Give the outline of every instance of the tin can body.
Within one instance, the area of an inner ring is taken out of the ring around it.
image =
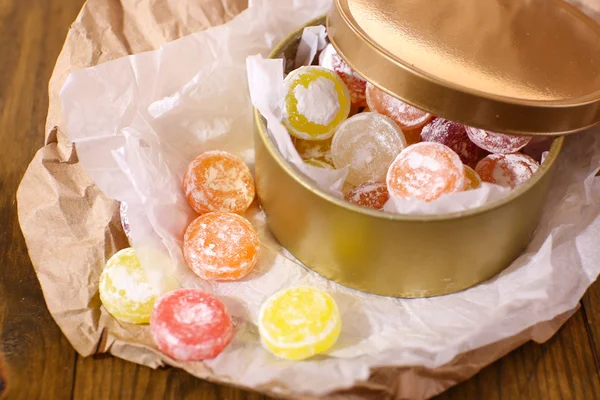
[[[255,136],[257,193],[271,230],[280,243],[303,264],[329,279],[352,288],[374,294],[398,297],[425,297],[453,293],[470,287],[493,277],[513,262],[528,245],[539,221],[550,184],[555,161],[563,142],[562,138],[555,139],[549,156],[540,172],[528,182],[501,201],[481,208],[447,216],[406,216],[389,214],[357,207],[320,191],[312,182],[281,156],[269,136],[264,121],[255,110]],[[293,60],[301,30],[284,41],[271,56]]]

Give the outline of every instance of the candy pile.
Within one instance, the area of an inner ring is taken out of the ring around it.
[[[191,162],[184,176],[182,188],[189,204],[200,215],[187,228],[183,236],[183,255],[190,269],[200,278],[207,281],[232,281],[242,279],[250,273],[258,261],[260,246],[258,234],[250,222],[241,216],[253,202],[255,194],[254,182],[250,171],[243,161],[231,154],[220,151],[210,151],[201,154]],[[212,294],[196,289],[159,290],[152,285],[133,248],[127,248],[116,253],[107,263],[101,276],[99,290],[102,303],[108,312],[119,321],[138,324],[149,323],[152,336],[158,348],[172,358],[184,361],[194,361],[213,358],[222,352],[232,340],[234,329],[231,317],[222,301]],[[298,287],[275,294],[264,303],[258,323],[263,346],[278,357],[294,360],[301,360],[326,351],[335,343],[341,329],[341,318],[336,303],[329,294],[311,287]],[[130,239],[127,217],[127,206],[123,203],[121,207],[122,221]],[[315,152],[307,148],[315,153],[310,159],[314,166],[329,165]],[[325,70],[326,79],[337,79],[333,74]],[[344,91],[346,87],[340,81],[336,90]],[[297,124],[299,120],[291,117],[290,124]],[[305,121],[299,126],[310,127],[310,123]],[[318,136],[323,133],[317,129]]]
[[[512,189],[528,180],[540,167],[540,155],[535,159],[529,156],[530,137],[508,135],[465,126],[433,115],[405,103],[365,80],[348,66],[336,52],[332,44],[328,44],[318,57],[318,65],[303,66],[289,73],[284,80],[283,120],[302,159],[308,164],[325,169],[349,168],[344,193],[346,200],[364,207],[381,210],[390,197],[420,200],[430,202],[445,194],[476,189],[484,182],[500,185]],[[550,142],[545,142],[546,151]]]

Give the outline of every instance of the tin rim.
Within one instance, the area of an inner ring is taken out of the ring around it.
[[[320,189],[306,176],[299,171],[281,155],[270,136],[264,119],[258,109],[254,108],[255,126],[259,133],[260,138],[269,153],[286,173],[305,188],[322,199],[353,212],[362,214],[366,216],[389,220],[420,222],[427,222],[451,220],[469,218],[495,209],[504,206],[524,194],[544,177],[555,163],[564,143],[564,137],[554,138],[548,155],[538,171],[526,182],[500,199],[488,203],[480,207],[452,213],[425,215],[412,215],[398,214],[378,211],[356,205],[339,198]],[[320,17],[310,21],[304,26],[295,31],[282,40],[267,57],[275,60],[289,46],[292,41],[300,37],[305,26],[322,25],[326,17]]]
[[[340,55],[350,67],[380,89],[418,108],[463,124],[493,131],[519,135],[544,136],[558,136],[575,133],[591,127],[600,122],[600,89],[565,99],[550,100],[505,96],[500,92],[488,92],[480,90],[477,86],[463,85],[440,76],[432,75],[400,57],[393,54],[376,42],[355,19],[349,8],[349,0],[335,0],[331,12],[328,14],[326,24],[331,33],[330,41]],[[569,21],[578,21],[580,25],[588,27],[587,36],[600,39],[600,25],[573,6],[560,1],[559,7],[573,17]],[[463,104],[465,107],[453,107],[447,104]],[[477,110],[476,114],[466,110]],[[578,87],[586,87],[581,82]]]

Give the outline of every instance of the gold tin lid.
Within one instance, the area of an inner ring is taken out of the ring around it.
[[[352,68],[378,87],[416,107],[457,122],[494,131],[518,134],[560,135],[578,131],[600,123],[600,26],[574,7],[561,0],[336,0],[327,21],[328,33],[332,44]]]

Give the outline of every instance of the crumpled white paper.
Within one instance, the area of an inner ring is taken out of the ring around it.
[[[244,385],[253,386],[269,383],[284,385],[292,391],[319,394],[353,385],[353,381],[369,378],[369,367],[386,365],[438,367],[453,359],[457,354],[509,337],[533,325],[573,309],[600,269],[600,179],[594,176],[600,167],[600,129],[595,129],[568,139],[558,163],[557,174],[538,231],[526,252],[498,277],[458,294],[434,298],[406,300],[374,296],[344,288],[313,273],[291,258],[270,235],[261,212],[255,205],[246,215],[259,231],[262,243],[261,258],[256,270],[240,282],[206,283],[195,277],[182,262],[180,246],[184,229],[194,216],[181,193],[180,182],[187,163],[202,151],[218,148],[238,154],[253,165],[252,116],[246,71],[246,57],[255,54],[267,55],[272,47],[293,29],[328,11],[330,1],[308,0],[257,0],[230,23],[169,43],[157,51],[135,55],[76,72],[69,77],[61,94],[64,126],[76,144],[79,157],[88,174],[107,196],[127,202],[133,244],[145,267],[164,274],[163,263],[151,263],[156,254],[167,254],[181,285],[201,287],[219,294],[234,317],[236,325],[235,339],[219,357],[205,362],[215,373]],[[301,283],[327,289],[338,302],[344,324],[338,343],[327,355],[300,362],[279,360],[261,348],[255,323],[261,302],[278,290]]]

